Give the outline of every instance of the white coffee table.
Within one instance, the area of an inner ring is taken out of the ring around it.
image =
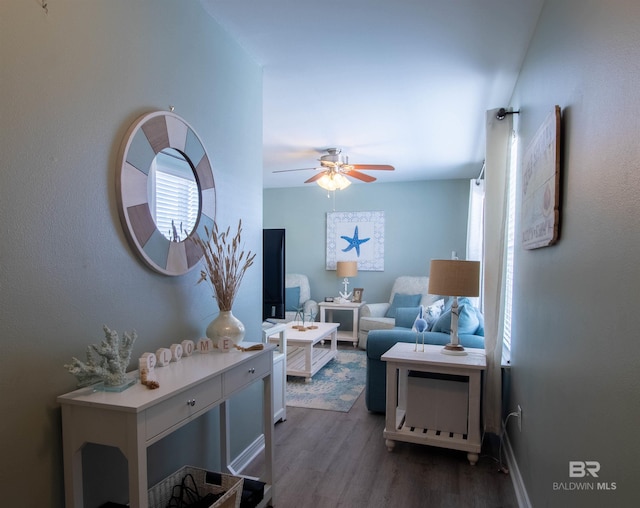
[[[287,375],[305,377],[305,381],[309,382],[313,375],[337,355],[337,331],[339,324],[329,323],[320,323],[316,322],[311,324],[314,328],[302,331],[296,328],[294,322],[287,324],[286,335],[287,339]],[[314,347],[318,343],[325,340],[330,340],[330,348]],[[269,338],[271,342],[277,338]]]

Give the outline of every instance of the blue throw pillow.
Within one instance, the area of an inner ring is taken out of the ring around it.
[[[475,334],[480,324],[480,322],[474,308],[466,304],[458,306],[459,311],[458,322],[458,334]],[[433,326],[431,331],[438,332],[451,333],[451,308],[443,313]]]
[[[446,311],[450,310],[453,302],[454,298],[450,296],[446,296],[444,300],[443,312]],[[473,304],[471,300],[467,297],[458,297],[458,304],[460,308],[463,305],[468,305],[472,307],[473,307]]]
[[[480,310],[474,307],[473,308],[474,312],[475,311],[477,318],[478,316],[479,324],[477,329],[474,333],[474,335],[484,336],[485,334],[485,328],[484,317]]]
[[[285,311],[297,311],[299,307],[300,293],[300,287],[289,287],[285,288]]]
[[[422,294],[412,295],[394,293],[393,299],[391,305],[387,311],[385,315],[386,317],[395,318],[396,316],[397,309],[403,307],[415,307],[419,306],[422,298]]]
[[[401,307],[396,309],[395,326],[398,327],[408,328],[412,328],[415,320],[420,310],[420,307]]]

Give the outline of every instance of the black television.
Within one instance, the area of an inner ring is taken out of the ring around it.
[[[285,319],[285,229],[263,229],[263,322],[270,318],[281,319]]]

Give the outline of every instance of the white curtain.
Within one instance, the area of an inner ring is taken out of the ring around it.
[[[505,254],[507,210],[507,200],[510,139],[513,124],[512,115],[508,115],[502,120],[496,119],[497,109],[487,111],[486,118],[485,214],[484,243],[484,305],[485,327],[485,348],[487,359],[484,400],[484,425],[485,431],[499,434],[501,430],[501,367],[503,332],[504,268]]]
[[[484,246],[484,211],[485,189],[485,181],[478,178],[470,180],[469,203],[467,234],[467,239],[466,260],[481,261],[481,279],[484,279],[483,274],[484,264],[482,261]],[[482,310],[483,308],[483,288],[481,287],[479,299],[472,299],[475,306]]]

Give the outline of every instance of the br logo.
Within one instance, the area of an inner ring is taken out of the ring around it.
[[[589,476],[596,478],[598,477],[598,473],[601,467],[599,461],[569,461],[569,476],[573,478],[583,478]]]

